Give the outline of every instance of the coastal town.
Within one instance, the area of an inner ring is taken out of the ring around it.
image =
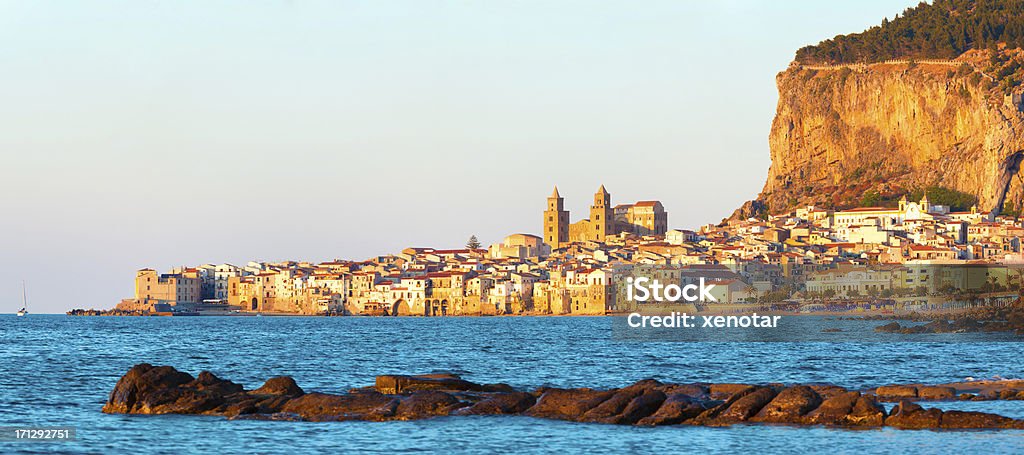
[[[693,283],[702,278],[714,284],[714,298],[720,305],[803,312],[828,308],[912,311],[933,308],[947,310],[968,300],[1007,301],[1015,299],[1021,286],[1024,228],[1013,216],[994,216],[975,207],[960,212],[929,201],[927,194],[918,202],[902,198],[895,207],[864,207],[836,211],[809,205],[783,215],[729,221],[692,230],[669,228],[668,214],[661,202],[653,200],[615,205],[603,184],[594,195],[588,218],[573,222],[556,187],[547,199],[540,235],[516,233],[484,248],[473,236],[463,249],[415,247],[361,261],[339,260],[317,263],[299,261],[210,264],[177,268],[164,272],[146,268],[135,273],[135,295],[117,305],[114,314],[194,315],[198,314],[436,316],[527,314],[540,315],[605,315],[635,310],[637,304],[625,298],[622,279],[629,276],[659,276],[662,282]]]

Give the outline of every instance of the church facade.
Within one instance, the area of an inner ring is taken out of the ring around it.
[[[885,229],[891,229],[895,226],[906,222],[920,220],[932,220],[937,216],[946,216],[949,212],[949,207],[942,205],[932,205],[926,195],[918,202],[912,202],[907,200],[906,196],[901,198],[896,208],[872,207],[867,207],[835,212],[833,216],[832,228],[840,228],[854,226],[873,225]],[[972,208],[976,212],[976,207]]]

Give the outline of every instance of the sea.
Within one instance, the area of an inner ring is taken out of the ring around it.
[[[540,386],[613,388],[651,377],[665,382],[828,383],[854,388],[900,383],[943,383],[970,378],[1024,378],[1024,345],[993,333],[991,342],[972,333],[971,342],[961,342],[960,334],[930,335],[917,341],[895,341],[871,329],[883,322],[827,318],[828,325],[862,335],[835,341],[723,342],[624,340],[612,335],[612,317],[457,317],[453,318],[289,317],[79,317],[34,314],[24,317],[0,314],[0,427],[71,427],[76,438],[64,441],[0,441],[0,453],[402,453],[800,453],[828,451],[838,453],[948,453],[953,452],[1024,453],[1024,430],[947,431],[740,425],[724,428],[680,426],[643,427],[565,422],[518,416],[445,417],[417,421],[316,423],[287,421],[230,420],[214,416],[135,416],[102,414],[101,409],[119,377],[135,364],[170,365],[195,375],[204,369],[252,389],[274,376],[289,375],[305,390],[335,393],[373,384],[376,375],[451,372],[480,383],[503,382],[527,391]],[[934,403],[940,408],[986,411],[1024,419],[1024,401]]]

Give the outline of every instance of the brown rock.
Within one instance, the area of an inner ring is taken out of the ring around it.
[[[259,408],[257,406],[258,400],[254,398],[248,398],[242,400],[227,404],[223,408],[223,413],[226,417],[233,418],[245,415],[255,414],[259,412]],[[269,413],[279,412],[280,408],[279,407]]]
[[[344,395],[304,393],[290,377],[271,378],[259,389],[247,392],[239,385],[204,371],[195,378],[171,368],[140,364],[128,371],[118,382],[103,412],[159,414],[208,414],[251,419],[287,419],[319,421],[420,419],[446,415],[518,414],[557,419],[625,424],[661,425],[682,423],[692,425],[726,425],[744,422],[767,422],[856,426],[892,426],[898,428],[1024,428],[1024,421],[984,413],[925,409],[909,401],[901,401],[888,418],[874,395],[837,391],[835,387],[819,389],[835,394],[825,399],[812,387],[799,385],[783,389],[779,386],[714,385],[706,389],[699,385],[676,385],[647,380],[616,390],[568,389],[543,388],[534,394],[512,391],[505,387],[482,386],[464,381],[452,375],[409,376],[382,376],[378,383],[379,388],[404,392],[384,395],[373,388],[356,389]],[[950,387],[921,387],[916,390],[923,397],[950,397]],[[1017,388],[996,383],[987,393],[1017,392]],[[723,401],[710,399],[710,395],[729,398]],[[443,387],[466,390],[442,391]]]
[[[468,407],[456,410],[454,414],[463,415],[494,415],[517,414],[524,412],[536,403],[536,397],[532,394],[524,392],[511,392],[492,395]]]
[[[104,413],[153,413],[149,403],[140,402],[140,398],[146,399],[155,394],[166,394],[165,389],[175,389],[179,386],[193,381],[193,377],[187,373],[181,372],[169,366],[156,367],[143,363],[134,366],[118,381],[103,409]]]
[[[257,414],[266,415],[279,413],[286,403],[293,398],[305,394],[291,377],[274,377],[266,381],[263,386],[251,392],[232,396],[233,400],[229,400],[220,411],[228,417],[236,417]]]
[[[511,393],[516,391],[513,387],[507,384],[501,383],[495,384],[486,384],[481,387],[481,391],[486,392],[498,392]]]
[[[591,409],[587,411],[580,417],[580,421],[613,423],[614,417],[621,413],[630,402],[636,397],[644,393],[644,390],[636,388],[625,388],[617,391],[610,397]]]
[[[618,390],[626,391],[637,390],[644,392],[655,389],[660,390],[664,388],[664,385],[660,382],[656,380],[652,379],[645,379]]]
[[[828,385],[812,384],[814,385],[807,385],[818,394],[822,399],[822,400],[826,400],[834,396],[848,392],[845,388],[838,386],[832,385]]]
[[[746,421],[755,415],[776,397],[776,392],[773,388],[767,387],[760,387],[755,390],[750,392],[739,398],[725,409],[714,419],[716,424],[728,424]]]
[[[897,401],[901,399],[912,398],[918,398],[918,392],[917,387],[913,386],[899,385],[891,385],[889,386],[883,386],[879,387],[875,390],[875,394],[881,399],[886,400]]]
[[[262,415],[268,415],[280,413],[285,404],[294,397],[286,395],[273,395],[255,396],[245,395],[247,397],[227,404],[223,409],[223,414],[228,417],[234,417],[257,414]]]
[[[196,379],[188,383],[155,391],[142,398],[140,402],[154,413],[196,414],[209,413],[219,413],[232,402],[238,400],[238,396],[243,396],[243,386],[229,381],[218,378],[212,372],[202,371]]]
[[[584,421],[617,424],[632,424],[657,411],[666,398],[664,392],[656,389],[657,384],[650,384],[642,385],[638,383],[632,386],[621,389],[608,399],[584,414],[580,420]]]
[[[855,403],[850,413],[844,420],[844,425],[859,426],[882,426],[886,417],[886,412],[884,408],[877,403],[876,397],[869,395],[861,395]]]
[[[622,414],[635,399],[649,392],[657,392],[657,394],[650,395],[648,399],[660,398],[657,402],[657,406],[664,400],[665,394],[657,390],[662,384],[654,379],[646,379],[618,390],[608,399],[586,412],[580,419],[581,421],[611,423],[620,423],[623,419]],[[658,407],[653,407],[648,414],[654,412]],[[646,414],[635,419],[634,421],[646,416]],[[633,412],[638,411],[634,408]]]
[[[956,396],[956,390],[952,387],[930,386],[919,386],[917,390],[918,397],[923,400],[953,400]]]
[[[399,375],[385,375],[377,376],[374,388],[379,392],[387,394],[398,394],[408,392],[424,390],[459,391],[482,391],[484,386],[460,379],[457,375],[447,374],[434,374],[413,376]]]
[[[658,409],[652,414],[636,422],[641,425],[669,425],[681,423],[698,416],[707,410],[705,406],[706,401],[684,393],[674,393],[667,396]]]
[[[1019,429],[1024,428],[1024,422],[1019,421],[1014,419],[993,414],[978,412],[954,411],[946,411],[942,413],[941,422],[941,428],[952,429],[970,429],[993,428],[1015,428]]]
[[[176,388],[178,389],[161,389],[146,396],[139,400],[141,413],[154,414],[202,414],[215,411],[226,404],[225,396],[215,393],[207,393],[194,389]]]
[[[662,386],[661,389],[667,396],[671,396],[675,394],[682,394],[697,398],[708,399],[710,392],[708,386],[701,384],[668,384]]]
[[[1000,400],[1012,400],[1016,398],[1018,392],[1015,390],[1009,389],[1005,389],[1000,391],[998,395]]]
[[[759,422],[784,423],[796,423],[801,421],[806,414],[815,409],[822,403],[822,399],[812,388],[805,386],[794,386],[783,390],[769,403],[760,410],[757,415],[749,420]]]
[[[218,378],[210,372],[203,372],[196,378],[167,366],[155,367],[148,364],[141,364],[134,367],[119,381],[103,409],[106,413],[179,414],[191,414],[216,413],[227,404],[229,396],[241,394],[243,387],[230,381],[226,381]]]
[[[900,401],[893,409],[890,415],[885,419],[884,424],[888,426],[911,429],[937,428],[941,427],[942,411],[938,409],[925,409],[915,403],[908,401]]]
[[[876,332],[895,333],[899,333],[904,328],[897,322],[893,322],[875,327],[874,330]]]
[[[804,421],[811,424],[830,425],[840,425],[845,423],[847,417],[853,410],[854,406],[860,397],[860,393],[855,391],[843,392],[823,401],[819,407],[807,414]]]
[[[446,415],[454,408],[458,407],[460,401],[453,396],[447,393],[439,391],[418,391],[409,396],[402,397],[394,413],[396,418],[402,420],[413,420],[442,415]]]
[[[282,407],[281,412],[285,414],[290,414],[300,419],[314,421],[367,420],[380,420],[393,415],[399,400],[393,397],[375,392],[352,393],[345,395],[332,395],[314,392],[290,400]]]
[[[666,395],[661,390],[648,390],[641,395],[633,399],[621,413],[610,423],[621,424],[634,424],[646,417],[657,411],[666,399]]]
[[[743,393],[753,390],[753,386],[746,384],[722,383],[720,384],[711,384],[708,386],[709,394],[712,399],[717,399],[726,400],[735,395],[742,392]]]
[[[528,410],[526,414],[531,416],[567,420],[577,420],[589,411],[614,395],[615,391],[601,391],[590,389],[566,389],[550,388],[543,393],[535,405]]]
[[[687,424],[698,425],[703,425],[724,424],[717,421],[718,416],[743,397],[759,389],[754,386],[749,386],[733,394],[726,401],[716,400],[704,403],[707,410],[693,419],[686,422]],[[713,404],[715,401],[719,403]]]
[[[305,393],[295,382],[293,378],[285,376],[269,378],[261,387],[249,392],[254,395],[273,395],[296,396],[300,396]]]
[[[220,379],[212,373],[208,371],[202,371],[195,380],[190,383],[183,386],[184,387],[217,394],[228,395],[238,393],[243,391],[243,387],[240,385],[227,380]]]

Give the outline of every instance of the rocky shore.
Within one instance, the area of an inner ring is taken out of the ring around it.
[[[864,317],[867,320],[902,319],[918,322],[928,321],[919,325],[902,325],[898,322],[893,322],[876,327],[875,331],[880,332],[908,334],[931,333],[1001,332],[1013,332],[1019,336],[1024,336],[1024,309],[1017,304],[1009,307],[983,308],[964,313],[954,314],[938,314],[916,313],[902,316]]]
[[[108,310],[86,309],[77,308],[66,312],[67,315],[72,316],[149,316],[150,313],[139,310],[126,310],[112,309]]]
[[[886,386],[862,392],[831,385],[731,384],[667,384],[649,378],[619,389],[559,388],[542,387],[532,391],[518,391],[505,384],[476,384],[448,374],[411,376],[395,375],[378,376],[375,385],[339,394],[306,392],[289,377],[273,377],[257,389],[246,391],[242,386],[205,371],[195,377],[169,366],[138,365],[130,369],[117,383],[102,411],[106,413],[135,414],[194,414],[223,416],[235,419],[258,419],[315,421],[369,420],[374,421],[425,419],[438,416],[517,415],[582,422],[631,425],[675,425],[726,426],[736,424],[824,425],[855,428],[890,427],[909,429],[1024,429],[1024,421],[987,413],[925,409],[914,401],[936,399],[959,399],[959,392],[970,394],[970,383],[935,386]],[[997,398],[1005,391],[1012,396],[1024,396],[1024,381],[981,385],[988,395],[995,389]],[[898,401],[890,413],[879,402],[883,400]]]

